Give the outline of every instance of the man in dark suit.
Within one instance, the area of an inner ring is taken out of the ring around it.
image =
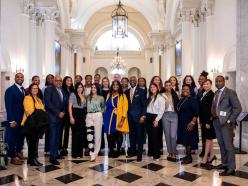
[[[137,86],[137,79],[135,76],[131,76],[133,77],[130,77],[130,84],[131,88],[130,88],[125,92],[128,100],[128,117],[129,127],[130,133],[129,131],[130,143],[130,147],[131,145],[129,152],[128,157],[132,157],[137,155],[137,161],[141,161],[142,159],[143,148],[144,132],[144,121],[145,120],[141,119],[144,114],[145,110],[146,100],[146,94],[145,90],[138,87]],[[137,145],[138,147],[138,152],[137,149]]]
[[[54,79],[54,85],[46,88],[44,95],[45,107],[46,111],[48,112],[50,117],[49,134],[49,138],[50,158],[50,163],[55,164],[53,165],[57,165],[61,164],[57,161],[58,155],[58,148],[60,139],[59,138],[59,133],[61,128],[62,122],[62,118],[64,117],[65,111],[65,95],[62,88],[62,79],[58,74]]]
[[[213,119],[213,123],[220,148],[221,154],[221,158],[222,164],[217,166],[218,169],[222,169],[225,171],[220,173],[220,176],[225,176],[234,175],[236,167],[235,158],[235,151],[233,143],[234,129],[236,124],[236,120],[242,109],[240,102],[235,91],[226,87],[225,86],[225,78],[222,76],[217,76],[215,80],[215,85],[218,90],[215,92],[215,96],[212,105],[211,111]]]
[[[11,163],[16,165],[20,165],[22,164],[21,160],[23,160],[22,151],[22,150],[24,143],[24,135],[22,134],[21,127],[21,122],[23,117],[24,111],[23,102],[25,95],[25,91],[22,85],[24,81],[24,75],[21,73],[17,73],[15,76],[15,81],[14,85],[13,85],[6,90],[5,95],[5,105],[7,114],[7,118],[9,125],[6,126],[6,141],[9,147],[8,154],[8,155],[11,159]]]

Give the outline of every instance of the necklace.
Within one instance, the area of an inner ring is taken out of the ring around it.
[[[178,104],[177,107],[177,109],[179,112],[183,104],[187,101],[188,97],[181,99]],[[181,100],[183,100],[182,102],[181,104]]]

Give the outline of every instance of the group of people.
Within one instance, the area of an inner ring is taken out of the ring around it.
[[[90,156],[90,161],[94,161],[105,148],[105,135],[107,140],[109,157],[116,158],[123,154],[126,148],[127,157],[137,156],[137,162],[142,161],[143,147],[148,140],[148,151],[147,156],[158,162],[163,151],[163,133],[165,138],[168,155],[166,160],[174,162],[178,161],[177,154],[177,144],[184,145],[187,155],[181,159],[182,164],[192,163],[192,154],[198,150],[199,137],[197,125],[201,125],[202,149],[200,155],[202,159],[201,166],[207,168],[216,158],[213,149],[213,140],[217,137],[221,153],[221,163],[217,168],[225,170],[219,174],[223,176],[235,174],[235,158],[233,142],[233,136],[236,123],[236,119],[241,111],[241,106],[235,91],[225,87],[225,77],[217,76],[215,80],[216,92],[212,92],[212,81],[207,78],[208,73],[203,70],[198,79],[199,87],[197,87],[193,77],[188,74],[184,79],[180,90],[177,78],[173,76],[163,83],[159,76],[154,76],[147,87],[146,79],[142,77],[138,79],[134,76],[128,78],[115,74],[112,83],[107,77],[101,78],[100,74],[86,75],[84,85],[82,76],[76,75],[74,80],[69,76],[62,78],[58,75],[54,76],[50,73],[46,78],[45,87],[41,89],[39,76],[33,76],[31,85],[27,89],[23,89],[24,75],[18,72],[15,76],[15,83],[5,91],[5,101],[8,124],[6,128],[6,141],[10,147],[8,153],[12,164],[21,165],[24,159],[22,151],[25,137],[28,145],[28,158],[27,163],[34,167],[43,165],[38,161],[38,145],[40,136],[30,135],[25,135],[22,131],[28,119],[36,109],[42,110],[49,114],[49,124],[45,134],[45,153],[50,156],[50,163],[60,165],[58,160],[68,155],[69,132],[71,128],[71,157],[80,158],[84,156]]]

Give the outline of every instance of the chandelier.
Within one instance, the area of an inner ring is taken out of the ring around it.
[[[116,74],[125,75],[126,73],[126,63],[125,65],[124,61],[119,54],[119,48],[117,48],[117,52],[115,58],[113,59],[113,63],[111,65],[111,72],[112,74]]]
[[[111,15],[112,19],[112,36],[116,38],[123,38],[128,37],[128,14],[124,8],[123,9],[123,5],[120,0],[119,1],[119,2],[116,9],[114,9]]]

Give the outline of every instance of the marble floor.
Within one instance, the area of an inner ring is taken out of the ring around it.
[[[133,158],[127,159],[124,155],[116,159],[109,158],[106,156],[99,156],[95,162],[90,162],[88,156],[81,159],[73,159],[69,156],[62,160],[60,160],[61,164],[58,166],[50,165],[48,162],[48,158],[45,158],[42,151],[43,147],[40,147],[39,151],[40,161],[45,165],[41,167],[33,167],[27,166],[26,162],[21,166],[8,165],[7,170],[0,170],[0,185],[23,185],[28,186],[63,185],[65,184],[70,185],[97,186],[104,185],[108,186],[112,185],[119,186],[123,185],[162,186],[172,185],[173,186],[189,186],[193,185],[202,186],[238,186],[248,186],[248,155],[236,155],[237,167],[237,171],[236,176],[220,177],[217,170],[208,170],[200,168],[198,165],[201,160],[197,155],[193,155],[194,161],[193,163],[185,166],[181,165],[180,162],[174,163],[166,160],[166,154],[162,156],[160,161],[154,161],[145,155],[142,162],[138,162]],[[216,165],[220,163],[220,156],[218,146],[215,141],[215,149],[218,160],[213,163]],[[180,154],[183,154],[183,149],[179,147],[178,150]]]

